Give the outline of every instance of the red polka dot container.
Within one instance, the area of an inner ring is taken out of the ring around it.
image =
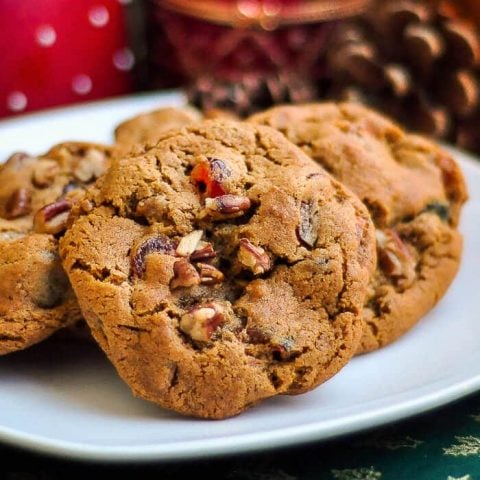
[[[12,115],[53,106],[79,102],[123,94],[132,90],[132,71],[136,58],[129,47],[125,16],[125,7],[132,0],[0,0],[0,117]]]

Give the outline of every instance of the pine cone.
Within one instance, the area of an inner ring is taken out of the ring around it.
[[[187,89],[187,96],[190,103],[203,111],[218,109],[231,112],[240,117],[244,117],[273,105],[283,103],[295,103],[312,101],[316,96],[316,91],[312,83],[307,80],[303,80],[293,74],[272,74],[264,76],[253,74],[246,74],[237,80],[220,79],[209,76],[201,77]]]
[[[468,20],[460,16],[457,1],[382,0],[368,13],[340,26],[333,39],[327,58],[330,89],[324,95],[338,99],[357,100],[371,105],[396,118],[407,127],[435,137],[445,139],[480,153],[480,86],[480,30]]]

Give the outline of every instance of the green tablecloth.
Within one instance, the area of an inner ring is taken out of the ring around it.
[[[454,404],[414,418],[373,430],[331,441],[300,445],[292,448],[198,461],[120,466],[66,462],[47,458],[5,447],[0,449],[1,469],[6,474],[0,477],[10,480],[88,480],[92,478],[104,478],[111,474],[116,475],[125,474],[136,480],[159,480],[187,478],[193,480],[204,478],[224,478],[228,480],[293,480],[297,479],[330,480],[480,480],[480,392]]]

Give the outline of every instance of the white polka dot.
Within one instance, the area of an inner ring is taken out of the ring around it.
[[[72,90],[76,93],[80,95],[85,95],[89,93],[92,89],[93,84],[91,79],[88,75],[80,74],[73,77],[72,82]]]
[[[99,28],[103,27],[108,24],[109,18],[109,13],[106,7],[102,5],[96,5],[89,10],[88,15],[89,22],[95,27]]]
[[[134,53],[128,48],[123,48],[114,52],[113,57],[113,63],[116,68],[121,71],[128,71],[132,69],[135,62]]]
[[[28,102],[26,95],[22,92],[18,91],[14,91],[8,95],[7,100],[7,106],[11,111],[15,112],[19,112],[25,110]]]
[[[38,44],[44,47],[49,47],[53,45],[56,41],[57,37],[56,32],[51,25],[42,25],[37,28],[35,35]]]

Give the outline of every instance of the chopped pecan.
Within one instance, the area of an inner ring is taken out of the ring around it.
[[[176,250],[177,255],[184,257],[187,257],[193,253],[197,248],[200,242],[203,235],[203,230],[195,230],[190,233],[181,239]]]
[[[175,255],[176,244],[164,235],[159,234],[148,237],[131,250],[131,270],[133,275],[137,277],[142,278],[145,273],[146,265],[146,258],[149,254],[156,253],[171,255]]]
[[[34,185],[40,188],[46,188],[52,184],[56,176],[60,170],[60,166],[56,161],[49,159],[41,159],[35,167],[32,176],[32,180]]]
[[[197,187],[206,197],[213,198],[227,194],[224,183],[227,178],[231,176],[231,171],[222,160],[214,158],[208,158],[196,164],[191,173],[191,178]]]
[[[186,259],[182,259],[175,262],[173,267],[174,273],[174,277],[169,285],[173,289],[181,287],[188,288],[200,284],[201,279],[199,274],[193,265]]]
[[[76,179],[82,182],[87,183],[97,178],[105,171],[106,165],[106,157],[104,153],[95,149],[89,149],[84,156],[78,163],[73,172]]]
[[[313,216],[313,206],[311,202],[306,202],[302,201],[300,207],[300,222],[298,227],[297,234],[299,238],[306,246],[311,248],[314,247],[318,236],[316,225]]]
[[[222,218],[226,217],[231,218],[244,215],[251,207],[251,203],[248,197],[236,195],[228,195],[217,196],[216,198],[205,198],[205,209],[200,212],[200,218],[208,217],[215,218]]]
[[[165,197],[160,195],[156,195],[145,199],[139,202],[136,208],[136,214],[142,216],[151,221],[160,221],[165,218],[165,214],[168,208],[168,202]]]
[[[220,283],[224,280],[224,276],[222,272],[215,267],[211,265],[204,263],[198,263],[197,268],[199,269],[201,282],[202,284],[211,285],[215,284]]]
[[[211,244],[207,243],[203,246],[201,245],[202,241],[199,246],[190,256],[190,260],[193,262],[200,262],[210,260],[216,257],[216,253]]]
[[[42,208],[35,214],[34,221],[34,230],[39,233],[46,233],[56,235],[54,234],[62,233],[66,228],[68,219],[72,205],[67,199],[61,199],[56,202],[47,205]]]
[[[196,306],[182,316],[179,325],[180,329],[194,340],[206,342],[210,340],[213,334],[225,321],[224,311],[221,305],[211,301],[210,303],[202,304]]]
[[[31,212],[31,196],[29,190],[25,188],[19,188],[12,193],[8,199],[5,206],[5,219],[13,219],[21,217],[27,215]]]
[[[386,275],[394,279],[396,283],[401,284],[405,287],[412,283],[416,275],[415,269],[417,264],[405,244],[396,232],[392,229],[382,230],[376,230],[376,235],[379,264]]]
[[[259,275],[269,271],[272,265],[269,257],[263,248],[254,245],[246,238],[240,239],[240,244],[238,254],[238,259],[241,264],[251,270],[254,275]]]

